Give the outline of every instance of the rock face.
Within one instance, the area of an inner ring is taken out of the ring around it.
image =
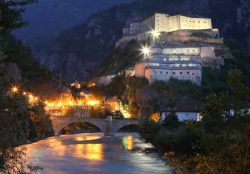
[[[231,38],[236,40],[241,44],[250,50],[250,34],[249,30],[250,22],[250,0],[181,0],[177,1],[155,0],[139,0],[129,4],[115,6],[107,10],[94,14],[88,18],[86,23],[64,31],[52,40],[37,41],[33,46],[34,53],[40,62],[49,67],[54,72],[63,76],[67,81],[80,80],[86,79],[89,75],[95,71],[111,52],[117,39],[122,36],[122,29],[126,23],[137,20],[141,20],[156,12],[161,12],[171,14],[169,15],[180,14],[190,16],[202,16],[212,18],[213,22],[215,28],[219,28],[223,37],[229,39]],[[46,47],[49,42],[50,46]]]
[[[37,3],[33,4],[27,7],[26,11],[24,14],[24,18],[28,21],[29,25],[24,28],[19,29],[14,33],[23,40],[29,40],[35,37],[41,36],[45,36],[54,35],[63,30],[80,24],[84,22],[90,14],[94,13],[100,10],[106,9],[116,4],[125,2],[127,3],[133,1],[131,0],[83,0],[41,0]]]
[[[0,67],[1,71],[6,73],[7,77],[14,81],[15,82],[21,82],[22,78],[21,71],[15,63],[11,63],[7,64],[2,63],[1,65],[0,63]]]

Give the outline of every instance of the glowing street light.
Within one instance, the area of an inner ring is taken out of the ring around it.
[[[147,56],[150,54],[150,48],[146,46],[143,46],[141,50],[142,54],[146,57]]]
[[[11,88],[11,92],[15,94],[19,92],[19,87],[17,86],[12,86]]]
[[[160,36],[160,32],[159,32],[155,30],[151,30],[150,33],[152,37],[154,40],[159,38]]]
[[[88,100],[87,103],[87,105],[92,106],[96,106],[100,104],[100,101],[96,100]]]

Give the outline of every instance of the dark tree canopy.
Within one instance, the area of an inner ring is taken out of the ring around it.
[[[24,6],[36,2],[36,0],[1,0],[0,3],[0,30],[1,34],[7,32],[8,32],[14,29],[19,28],[25,25],[26,25],[26,22],[24,20],[23,22],[22,13],[25,11]]]

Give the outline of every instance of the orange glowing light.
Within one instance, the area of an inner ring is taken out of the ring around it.
[[[87,103],[87,105],[92,106],[96,106],[100,104],[100,101],[96,100],[88,100]]]
[[[97,85],[95,84],[97,83],[91,82],[87,85],[89,88],[94,87]]]
[[[19,87],[17,86],[12,86],[11,88],[11,92],[16,94],[17,93],[19,92]]]
[[[160,118],[160,113],[154,113],[150,116],[150,120],[154,122],[159,122]]]
[[[124,137],[122,141],[122,143],[126,150],[132,150],[133,148],[133,137],[131,136],[126,136],[128,137]]]

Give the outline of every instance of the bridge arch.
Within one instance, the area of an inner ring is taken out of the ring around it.
[[[81,117],[74,116],[70,117],[53,117],[51,118],[54,131],[55,135],[59,135],[63,128],[68,125],[72,123],[76,123],[78,122],[85,123],[89,123],[95,126],[105,134],[103,135],[114,135],[117,131],[126,126],[132,125],[136,125],[138,124],[138,120],[113,120],[103,119],[98,119],[86,117]]]
[[[52,119],[52,122],[55,135],[59,135],[63,128],[68,125],[72,123],[76,123],[78,122],[85,123],[89,123],[93,125],[98,128],[101,132],[104,132],[105,130],[105,122],[102,120],[96,119],[92,119],[84,117],[72,117],[58,118],[59,117]]]
[[[120,120],[122,121],[114,121],[115,124],[113,124],[113,132],[115,133],[119,131],[121,129],[128,126],[133,125],[138,126],[138,121],[134,120],[128,121],[124,121]]]
[[[88,123],[96,127],[97,128],[102,132],[103,132],[102,128],[101,128],[97,125],[94,123],[90,121],[86,121],[80,120],[82,121],[74,121],[68,122],[63,125],[60,125],[62,126],[58,128],[57,133],[58,134],[60,134],[64,127],[66,127],[66,126],[71,124],[74,123]]]
[[[130,123],[132,124],[128,124],[123,126],[119,128],[119,127],[115,129],[117,130],[114,130],[115,133],[119,131],[124,128],[128,127],[129,126],[133,126],[138,127],[138,124],[134,123]]]

